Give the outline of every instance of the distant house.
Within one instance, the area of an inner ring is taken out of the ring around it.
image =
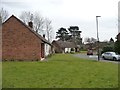
[[[5,21],[2,25],[2,56],[3,60],[27,60],[25,61],[34,60],[41,60],[45,58],[45,56],[49,55],[51,53],[47,52],[47,53],[45,52],[49,50],[46,50],[46,46],[52,47],[51,46],[51,44],[43,37],[37,33],[33,30],[33,23],[31,22],[29,22],[29,26],[26,25],[20,20],[13,15]]]
[[[119,40],[120,42],[120,32],[117,36],[117,40]]]
[[[95,51],[98,50],[98,43],[96,42],[94,43],[90,43],[84,44],[83,48],[84,50],[88,50],[91,49]],[[110,42],[104,41],[103,42],[99,42],[99,49],[102,49],[106,46],[110,46],[108,45],[114,46],[114,42]]]
[[[74,52],[77,46],[72,42],[62,41],[53,41],[52,43],[55,53],[70,53],[72,51],[70,50],[74,50]]]

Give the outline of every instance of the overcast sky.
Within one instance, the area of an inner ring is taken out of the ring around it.
[[[8,11],[10,15],[14,14],[15,16],[19,17],[22,11],[27,11],[36,12],[34,11],[40,12],[40,14],[44,17],[48,17],[51,21],[52,19],[53,32],[55,36],[56,31],[61,27],[69,28],[69,26],[79,26],[80,30],[82,31],[81,36],[83,39],[87,37],[92,37],[96,38],[96,16],[100,16],[102,17],[98,18],[99,24],[99,33],[100,41],[108,40],[112,37],[115,41],[115,38],[118,32],[118,21],[117,23],[118,15],[118,1],[120,0],[1,0],[1,3],[0,8],[1,6]]]

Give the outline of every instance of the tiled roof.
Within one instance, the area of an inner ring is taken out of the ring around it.
[[[14,18],[17,20],[19,21],[17,22],[19,22],[27,28],[40,39],[45,43],[49,44],[50,45],[51,45],[50,42],[49,42],[43,37],[39,34],[33,30],[28,26],[19,19],[13,15],[11,17],[6,20],[3,24],[7,22],[9,19],[13,17]]]
[[[77,47],[73,42],[63,41],[52,41],[54,42],[58,45],[60,46],[58,47],[65,48],[73,48]]]

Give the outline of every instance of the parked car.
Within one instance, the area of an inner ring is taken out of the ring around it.
[[[106,52],[102,54],[102,58],[105,59],[118,60],[120,60],[120,55],[115,52]]]
[[[93,55],[93,50],[88,50],[87,53],[87,55]]]

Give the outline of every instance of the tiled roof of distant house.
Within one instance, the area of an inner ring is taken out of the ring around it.
[[[56,42],[57,45],[59,45],[59,47],[64,48],[73,48],[77,47],[73,42],[61,41],[54,41],[52,42]]]

